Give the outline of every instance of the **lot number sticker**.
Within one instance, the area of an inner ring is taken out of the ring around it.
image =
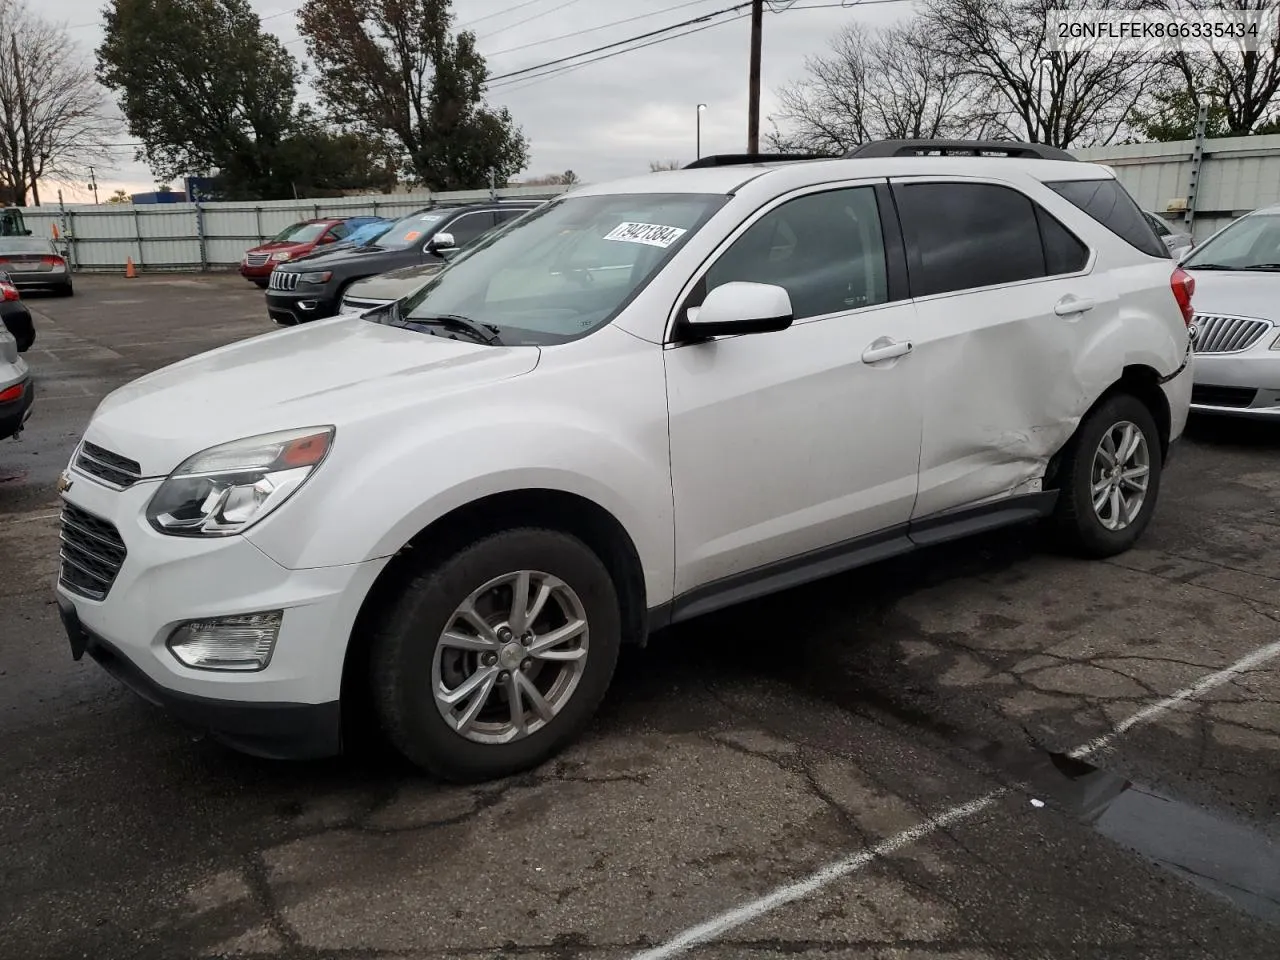
[[[630,222],[625,222],[620,224],[603,238],[607,240],[637,243],[663,248],[668,248],[688,230],[681,228],[653,224]]]

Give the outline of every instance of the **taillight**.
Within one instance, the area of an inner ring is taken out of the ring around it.
[[[0,291],[3,301],[15,301],[20,300],[20,294],[17,288],[8,283],[0,282]]]
[[[1185,325],[1190,326],[1194,317],[1192,302],[1195,286],[1195,278],[1181,267],[1176,267],[1172,274],[1170,282],[1174,297],[1182,313]]]
[[[50,255],[42,257],[42,263],[52,267],[66,267],[66,262],[62,257]]]
[[[0,403],[8,403],[20,399],[23,395],[25,388],[25,384],[18,384],[0,392]]]

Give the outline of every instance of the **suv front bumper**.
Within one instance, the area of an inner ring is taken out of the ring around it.
[[[295,291],[285,292],[269,290],[266,295],[268,314],[273,321],[279,325],[290,326],[335,316],[339,313],[339,301],[335,296],[322,288],[318,291]]]
[[[205,539],[164,536],[150,527],[144,509],[159,483],[147,480],[119,492],[75,471],[63,499],[116,531],[125,553],[103,600],[93,600],[59,578],[55,593],[75,658],[86,653],[139,694],[238,749],[270,757],[313,757],[334,754],[339,748],[338,723],[343,671],[349,638],[362,603],[387,560],[293,571],[275,562],[243,536]],[[168,648],[167,641],[184,622],[266,611],[282,611],[279,632],[266,668],[250,671],[196,669],[184,665]]]

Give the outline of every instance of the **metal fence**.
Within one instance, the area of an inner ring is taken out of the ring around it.
[[[239,264],[246,249],[266,241],[299,220],[326,217],[380,216],[395,219],[436,203],[488,201],[493,198],[551,198],[570,188],[552,186],[454,192],[381,195],[310,200],[113,205],[43,206],[23,209],[24,220],[34,236],[58,237],[77,271],[123,271],[129,257],[141,271],[197,271],[232,268]]]
[[[1203,240],[1239,216],[1263,206],[1280,202],[1280,135],[1256,136],[1117,145],[1070,151],[1079,159],[1108,164],[1143,209],[1165,216],[1174,226],[1189,226],[1196,241]]]

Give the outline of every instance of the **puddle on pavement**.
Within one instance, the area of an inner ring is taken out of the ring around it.
[[[1014,776],[1033,798],[1053,804],[1108,838],[1261,919],[1280,925],[1280,844],[1245,824],[1219,816],[1065,754],[993,744],[977,749],[984,758]]]

